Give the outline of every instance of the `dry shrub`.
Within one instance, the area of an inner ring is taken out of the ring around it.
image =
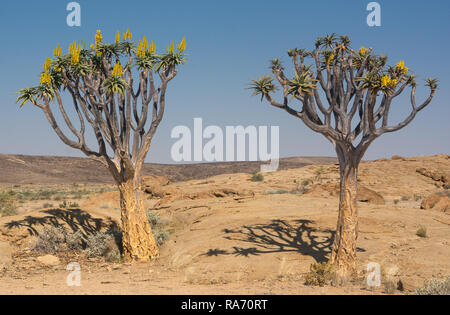
[[[0,191],[0,217],[16,215],[17,213],[16,201],[14,197],[14,192],[10,191],[11,192],[4,191]]]
[[[305,276],[305,284],[307,285],[316,286],[320,286],[322,287],[331,283],[333,275],[333,267],[327,263],[323,262],[324,263],[317,263],[311,264],[310,268],[310,272]]]
[[[65,252],[69,250],[78,251],[82,250],[84,244],[83,233],[79,230],[72,233],[67,232],[63,227],[45,226],[37,237],[35,244],[32,246],[32,250],[42,253],[49,254],[55,254],[61,252]]]
[[[450,277],[449,275],[446,279],[441,281],[434,279],[430,281],[425,282],[424,287],[416,289],[416,294],[419,295],[450,295]]]

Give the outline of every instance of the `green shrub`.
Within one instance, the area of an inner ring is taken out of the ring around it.
[[[59,252],[66,252],[67,250],[80,251],[83,247],[84,241],[82,232],[79,230],[73,233],[68,233],[63,227],[45,226],[42,230],[38,235],[35,243],[32,247],[32,250],[43,253],[48,254],[55,254]]]
[[[6,192],[8,191],[0,191],[0,215],[1,217],[5,216],[9,216],[16,215],[17,213],[16,201],[15,197],[15,193],[12,191]]]
[[[164,230],[162,225],[161,223],[161,219],[160,215],[156,213],[149,210],[146,211],[146,212],[148,220],[151,226],[153,235],[158,246],[160,246],[167,241],[170,235],[169,231]]]
[[[170,234],[168,231],[160,230],[157,228],[153,228],[152,230],[155,240],[158,245],[159,246],[163,245],[169,238]]]
[[[79,206],[79,204],[75,202],[68,202],[64,200],[60,205],[59,203],[59,208],[65,209],[74,208],[78,208]]]
[[[264,180],[264,176],[261,174],[255,171],[252,175],[251,180],[253,182],[262,182]]]
[[[441,281],[434,279],[430,281],[425,282],[424,287],[416,289],[416,294],[419,295],[450,295],[450,277],[449,275],[446,279]]]
[[[404,201],[408,201],[410,198],[407,196],[402,196],[401,200]]]
[[[105,258],[105,260],[112,262],[118,262],[121,258],[120,250],[116,242],[114,235],[108,232],[105,233],[101,232],[96,233],[88,236],[86,243],[86,253],[87,257],[94,258]]]
[[[289,193],[289,191],[280,189],[281,190],[270,190],[265,192],[265,194],[271,195],[272,194],[285,194]]]
[[[322,286],[320,287],[327,285],[331,283],[333,275],[333,267],[327,263],[323,262],[324,263],[317,263],[311,264],[310,268],[310,272],[305,276],[305,283],[306,285],[317,286]]]
[[[426,227],[422,226],[416,231],[416,235],[420,237],[425,238],[427,237],[427,231]]]
[[[147,210],[146,213],[147,217],[149,222],[152,227],[156,226],[159,222],[160,221],[160,217],[159,214],[156,213],[149,210]]]
[[[43,206],[43,208],[52,208],[53,206],[53,204],[49,203],[44,203]]]

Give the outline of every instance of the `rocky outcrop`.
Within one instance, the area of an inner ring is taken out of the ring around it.
[[[450,183],[450,174],[445,173],[437,170],[430,170],[426,168],[417,168],[416,172],[433,180],[437,182],[442,185],[449,185]]]
[[[340,188],[339,184],[335,184],[329,183],[331,184],[318,184],[310,188],[305,194],[311,194],[317,196],[332,196],[339,197],[340,192]],[[358,185],[358,201],[362,202],[366,202],[374,204],[378,204],[380,205],[385,204],[384,198],[378,193],[362,185]]]
[[[440,211],[441,212],[450,213],[450,192],[438,192],[440,193],[436,193],[432,194],[423,200],[421,205],[421,209],[428,210]]]

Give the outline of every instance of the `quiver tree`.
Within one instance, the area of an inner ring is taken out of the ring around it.
[[[88,50],[80,43],[75,42],[70,45],[68,54],[62,55],[59,45],[54,51],[54,59],[47,58],[44,64],[39,86],[21,89],[17,100],[22,106],[28,101],[43,111],[51,126],[62,141],[70,147],[81,150],[84,154],[106,166],[112,175],[120,191],[123,252],[125,260],[139,260],[153,258],[159,254],[143,205],[143,197],[140,188],[141,172],[151,141],[164,115],[166,93],[169,82],[177,75],[177,66],[184,63],[185,38],[174,52],[173,41],[166,49],[166,54],[157,54],[152,40],[149,44],[145,37],[137,43],[132,42],[132,34],[127,30],[121,42],[119,31],[113,44],[103,43],[102,33],[98,30],[93,43]],[[85,134],[89,126],[97,141],[94,149],[86,141]],[[67,128],[63,130],[55,118],[55,111],[59,111]],[[64,90],[68,96],[72,109],[68,111],[62,96]]]
[[[414,77],[402,60],[394,66],[387,66],[387,56],[374,54],[371,49],[361,47],[358,52],[351,48],[348,36],[338,38],[334,34],[320,38],[316,41],[314,50],[294,49],[289,50],[288,54],[293,63],[293,78],[288,78],[279,59],[271,60],[272,76],[263,76],[258,80],[253,80],[249,88],[253,90],[253,95],[261,95],[261,101],[265,98],[270,104],[285,111],[298,118],[312,130],[323,135],[334,145],[340,165],[340,198],[337,228],[329,262],[335,271],[335,282],[339,284],[346,280],[356,269],[356,245],[358,233],[357,194],[357,172],[359,164],[370,144],[383,134],[400,130],[411,122],[419,112],[425,108],[433,99],[437,86],[437,79],[426,79],[426,85],[431,89],[428,98],[421,104],[417,106],[415,94],[417,85]],[[410,90],[411,113],[397,125],[389,125],[389,115],[392,103],[408,86]],[[281,102],[276,101],[273,94],[278,88],[275,78],[281,88]],[[308,59],[312,59],[311,64],[305,64]],[[298,105],[293,104],[294,100]]]

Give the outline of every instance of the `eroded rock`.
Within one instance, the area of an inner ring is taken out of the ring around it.
[[[440,211],[441,212],[450,213],[450,192],[440,192],[432,194],[423,200],[421,204],[421,209],[428,210]]]

